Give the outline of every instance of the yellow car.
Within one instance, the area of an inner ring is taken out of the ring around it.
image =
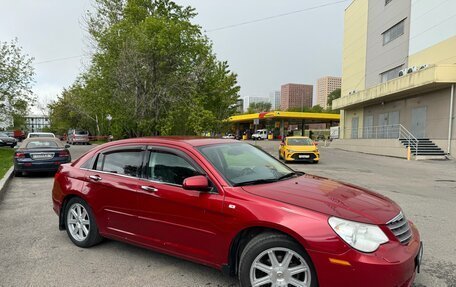
[[[318,163],[320,159],[320,154],[318,149],[314,142],[310,138],[306,137],[298,136],[292,136],[286,138],[281,144],[279,150],[279,158],[285,160],[285,162],[290,161],[303,161],[315,163]]]

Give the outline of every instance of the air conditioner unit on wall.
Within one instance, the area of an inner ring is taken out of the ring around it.
[[[398,72],[399,77],[401,77],[407,74],[407,68],[405,69],[403,69],[399,71],[399,74]]]
[[[428,64],[424,64],[420,66],[419,69],[419,70],[423,70],[429,67],[429,65]]]
[[[413,73],[417,71],[419,69],[415,66],[411,66],[413,67],[409,67],[407,70],[407,74]]]

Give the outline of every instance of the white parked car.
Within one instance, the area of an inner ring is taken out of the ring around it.
[[[52,138],[56,138],[55,134],[46,132],[30,132],[32,133],[28,133],[27,138],[42,137]]]
[[[224,139],[236,139],[236,136],[233,134],[228,134],[222,137]]]
[[[253,135],[252,133],[252,139],[255,140],[263,140],[267,139],[268,135],[268,130],[266,129],[261,129],[257,130]]]

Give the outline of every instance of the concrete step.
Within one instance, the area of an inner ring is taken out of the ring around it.
[[[417,160],[446,160],[448,159],[447,156],[443,155],[419,155],[414,158]]]

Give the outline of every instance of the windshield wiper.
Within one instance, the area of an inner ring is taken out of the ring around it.
[[[277,179],[278,180],[282,180],[296,176],[300,176],[304,174],[304,172],[296,171],[292,172],[291,172],[282,176]]]
[[[277,182],[279,180],[274,178],[275,179],[259,179],[248,181],[237,183],[232,186],[241,186],[252,185],[261,184]]]

